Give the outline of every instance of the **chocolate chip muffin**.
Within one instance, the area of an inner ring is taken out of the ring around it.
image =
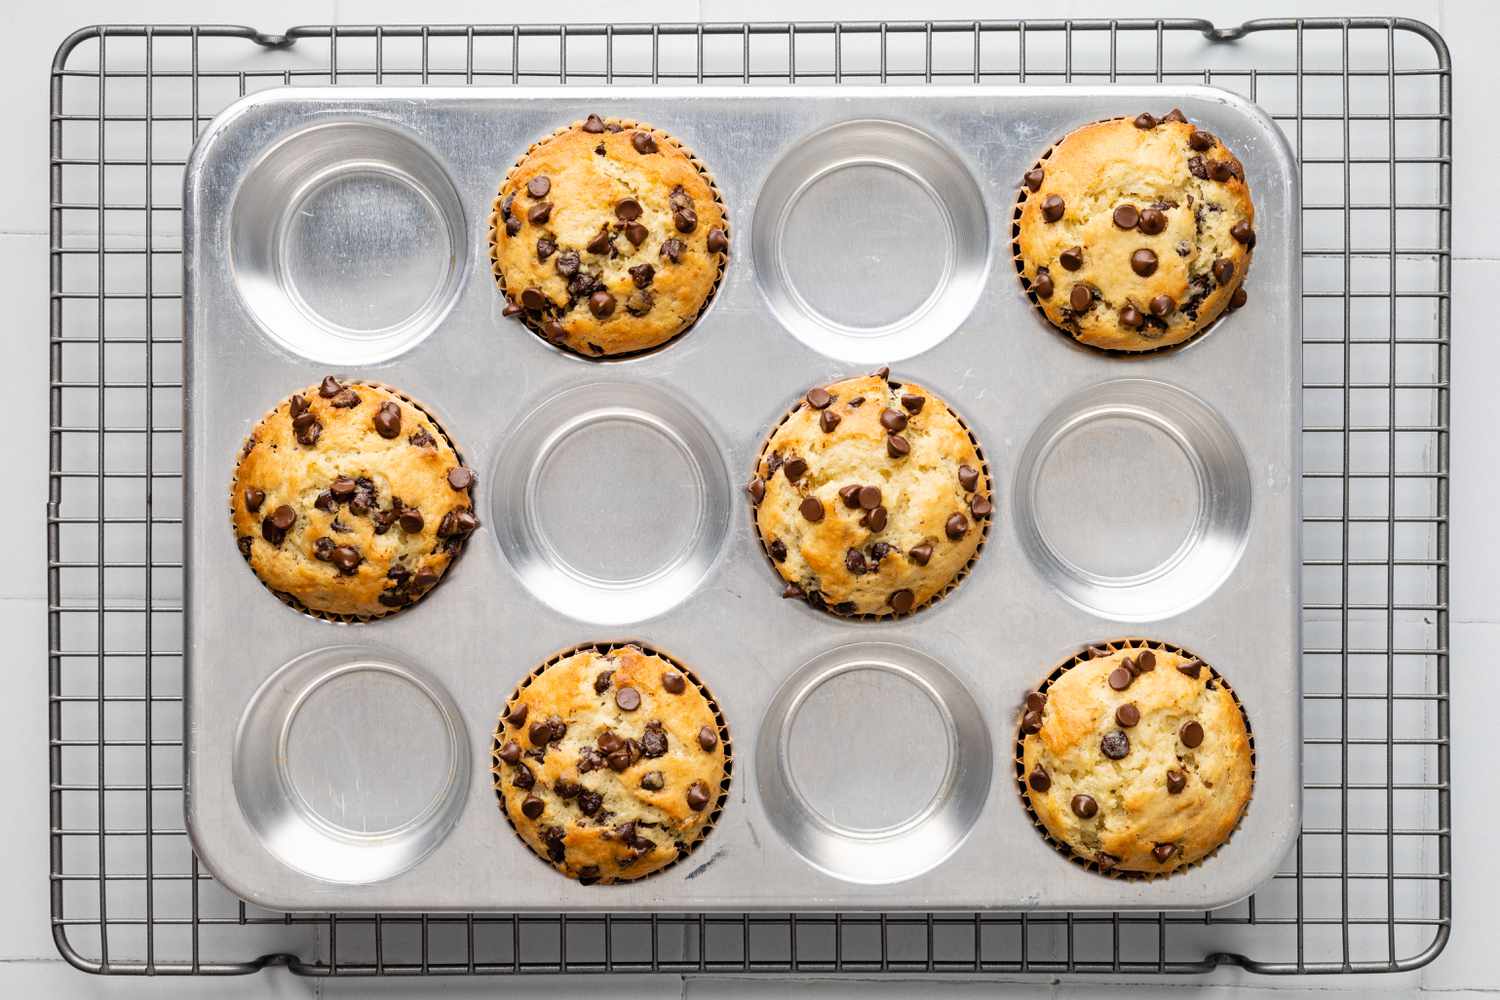
[[[1197,863],[1219,848],[1235,830],[1251,798],[1254,770],[1254,745],[1243,710],[1221,677],[1195,655],[1167,644],[1131,640],[1090,648],[1059,667],[1042,689],[1027,695],[1022,710],[1017,768],[1023,796],[1049,837],[1080,860],[1106,872],[1150,876],[1166,874]]]
[[[390,388],[358,382],[343,383],[332,375],[286,399],[260,421],[244,444],[232,484],[231,515],[239,549],[253,571],[277,595],[312,613],[363,619],[381,616],[418,601],[437,583],[477,526],[471,495],[474,478],[443,431],[421,408]]]
[[[729,734],[715,702],[690,672],[661,655],[632,645],[581,647],[556,657],[534,672],[507,703],[492,741],[494,785],[504,813],[526,844],[561,873],[591,884],[637,879],[663,869],[691,851],[706,834],[721,809],[730,781]]]
[[[1082,343],[1111,350],[1145,351],[1180,343],[1206,327],[1227,309],[1237,309],[1247,301],[1243,283],[1256,241],[1253,205],[1241,163],[1218,138],[1191,125],[1177,109],[1159,119],[1148,113],[1083,126],[1062,139],[1024,176],[1015,217],[1015,254],[1022,281],[1049,321]]]
[[[495,275],[507,299],[504,315],[517,317],[547,340],[591,358],[631,353],[658,346],[690,328],[714,293],[729,251],[727,218],[712,182],[690,152],[670,136],[645,123],[591,115],[533,146],[511,171],[500,190],[490,235]]]
[[[755,522],[765,551],[785,583],[783,595],[838,614],[883,616],[911,612],[937,597],[955,582],[979,551],[993,507],[988,471],[974,438],[944,400],[920,385],[890,380],[887,368],[878,372],[811,389],[766,441],[747,489],[755,508]]]

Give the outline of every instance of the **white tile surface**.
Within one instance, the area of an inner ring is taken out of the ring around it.
[[[1500,869],[1482,832],[1500,820],[1489,793],[1494,771],[1481,743],[1500,695],[1500,673],[1489,668],[1489,653],[1500,641],[1500,627],[1489,569],[1500,560],[1500,533],[1485,530],[1500,488],[1494,431],[1500,411],[1493,388],[1500,363],[1499,340],[1481,310],[1500,283],[1500,262],[1454,266],[1453,523],[1453,724],[1455,932],[1446,954],[1418,976],[1272,981],[1225,970],[1208,978],[1124,986],[1093,978],[1069,983],[967,984],[695,978],[681,986],[674,977],[557,980],[309,983],[277,969],[235,980],[123,980],[82,976],[57,961],[9,961],[53,955],[47,916],[46,849],[45,619],[41,572],[41,502],[45,496],[46,238],[47,224],[47,74],[56,42],[77,25],[93,22],[251,21],[269,31],[297,23],[358,23],[419,18],[435,23],[505,19],[512,10],[477,9],[470,0],[428,0],[417,7],[392,0],[266,0],[251,6],[224,0],[68,0],[59,4],[13,4],[0,11],[0,64],[15,145],[0,162],[0,269],[11,297],[11,347],[0,381],[12,412],[38,415],[5,448],[18,473],[0,494],[0,523],[21,525],[22,546],[0,583],[0,632],[10,639],[11,683],[0,703],[0,795],[10,808],[0,830],[0,997],[217,996],[223,997],[382,996],[479,996],[512,991],[538,995],[743,997],[952,995],[957,996],[1152,996],[1293,997],[1341,991],[1411,995],[1418,980],[1429,990],[1500,989],[1492,952]],[[1454,250],[1458,257],[1500,261],[1500,212],[1488,195],[1490,166],[1497,158],[1497,130],[1483,125],[1500,81],[1492,45],[1500,30],[1500,9],[1481,0],[1296,4],[1290,0],[1228,3],[1206,9],[1201,0],[1154,0],[1127,10],[1101,0],[1058,0],[1045,16],[1205,16],[1227,25],[1251,16],[1396,13],[1423,18],[1444,30],[1454,54],[1455,158]],[[1021,16],[964,0],[929,0],[917,10],[906,0],[758,0],[641,0],[627,9],[604,0],[582,0],[567,7],[537,10],[535,17],[576,21],[725,19],[953,18]]]

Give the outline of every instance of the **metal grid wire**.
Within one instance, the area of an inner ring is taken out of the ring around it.
[[[1180,973],[1233,964],[1266,973],[1394,971],[1422,966],[1443,948],[1450,921],[1447,572],[1451,79],[1446,46],[1428,26],[1402,19],[1268,20],[1222,31],[1203,21],[1018,22],[492,27],[304,27],[277,36],[231,26],[90,27],[66,39],[55,58],[51,92],[49,629],[51,914],[58,947],[80,968],[107,973],[245,973],[276,963],[306,974],[621,972]],[[1201,82],[1237,91],[1257,102],[1283,127],[1302,164],[1304,234],[1304,831],[1275,879],[1247,902],[1212,913],[725,915],[278,915],[234,899],[201,868],[185,836],[182,799],[181,178],[195,134],[235,97],[272,86],[323,84],[832,84],[887,83]]]

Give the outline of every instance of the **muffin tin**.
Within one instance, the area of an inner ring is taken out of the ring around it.
[[[185,211],[188,824],[198,853],[244,899],[284,910],[747,910],[1200,909],[1234,902],[1273,874],[1297,834],[1299,807],[1300,253],[1295,163],[1271,120],[1238,97],[1206,87],[589,89],[299,88],[258,93],[227,110],[206,130],[187,168]],[[1010,259],[1010,220],[1021,175],[1048,144],[1083,121],[1176,107],[1224,139],[1244,160],[1260,223],[1248,305],[1186,345],[1140,357],[1105,354],[1061,339],[1028,302]],[[806,388],[884,364],[949,399],[984,445],[997,505],[984,554],[950,596],[908,617],[848,622],[788,600],[762,557],[741,487],[770,428]],[[275,401],[328,373],[389,383],[419,399],[464,447],[483,524],[432,597],[385,621],[344,625],[313,619],[277,602],[245,567],[224,520],[224,496],[244,434]],[[1230,679],[1256,730],[1257,785],[1241,830],[1210,863],[1164,880],[1113,881],[1066,862],[1037,834],[1014,790],[1010,757],[1020,699],[1045,669],[1089,643],[1140,635],[1194,648]],[[714,831],[685,862],[637,883],[585,887],[539,865],[497,814],[487,772],[492,720],[521,677],[560,647],[632,639],[672,653],[712,687],[740,751],[732,793]],[[483,228],[503,173],[538,138],[591,112],[648,121],[676,135],[712,172],[731,215],[732,255],[716,298],[689,333],[640,358],[594,362],[557,351],[500,313]]]

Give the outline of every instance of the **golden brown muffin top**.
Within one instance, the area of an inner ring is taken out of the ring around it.
[[[1096,648],[1026,699],[1021,722],[1023,787],[1030,806],[1051,837],[1070,848],[1077,857],[1111,871],[1162,875],[1200,861],[1229,839],[1250,801],[1254,773],[1253,746],[1243,711],[1225,683],[1198,658],[1156,643],[1132,641]]]
[[[1241,288],[1255,243],[1254,210],[1241,162],[1216,137],[1193,126],[1176,110],[1160,120],[1148,114],[1085,125],[1066,136],[1023,178],[1016,243],[1022,274],[1049,321],[1082,343],[1113,350],[1142,351],[1180,343],[1208,325],[1227,308],[1236,308],[1246,300]]]
[[[493,742],[495,789],[514,828],[533,851],[569,877],[603,883],[640,878],[665,867],[687,853],[706,833],[728,783],[726,731],[710,698],[682,668],[660,656],[628,645],[581,649],[545,667],[518,690],[507,705]]]
[[[593,115],[534,145],[508,175],[500,191],[491,236],[495,272],[508,301],[505,314],[518,316],[546,339],[589,357],[624,354],[656,347],[690,327],[713,293],[728,252],[727,218],[712,185],[689,152],[674,139],[648,124]]]
[[[380,616],[415,602],[436,584],[478,524],[470,495],[474,479],[443,432],[423,410],[390,388],[329,377],[287,398],[259,422],[246,441],[231,486],[231,514],[238,545],[251,568],[270,589],[313,612],[364,618]]]

